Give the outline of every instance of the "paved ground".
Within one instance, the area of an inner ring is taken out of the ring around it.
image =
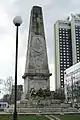
[[[44,116],[51,120],[55,120],[55,119],[49,116],[50,115],[46,115]]]
[[[19,114],[24,114],[29,115],[27,114],[31,115],[29,114],[34,115],[40,115],[38,114],[43,115],[50,115],[54,113],[50,112],[47,112],[43,113],[39,112],[41,113],[38,112],[34,113],[29,112],[31,113],[16,113]],[[2,111],[4,112],[0,112],[0,114],[14,114],[12,113],[6,112]]]
[[[53,115],[51,115],[49,116],[55,119],[53,120],[59,120],[61,119]]]
[[[50,120],[61,120],[54,116],[54,115],[45,115],[45,117],[49,118]],[[11,114],[11,113],[7,113],[3,111],[3,112],[0,112],[1,115],[4,115],[4,114],[7,115],[7,114]],[[27,114],[27,113],[18,113],[18,114]],[[36,113],[36,115],[39,115],[39,113]],[[35,113],[32,113],[33,115],[35,115]],[[29,114],[29,113],[28,113]],[[31,114],[31,113],[30,114]]]
[[[53,115],[44,115],[51,120],[61,120],[59,118]]]

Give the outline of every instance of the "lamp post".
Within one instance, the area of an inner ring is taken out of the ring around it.
[[[21,24],[22,24],[22,20],[20,16],[16,16],[13,20],[13,22],[16,27],[16,50],[15,63],[15,96],[14,107],[13,120],[17,120],[17,109],[16,111],[17,106],[16,108],[17,104],[16,105],[17,101],[17,65],[18,51],[18,29]]]

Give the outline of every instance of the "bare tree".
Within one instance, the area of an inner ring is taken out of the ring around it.
[[[12,76],[10,76],[7,78],[8,79],[4,81],[4,89],[6,93],[10,95],[12,90],[13,80]]]

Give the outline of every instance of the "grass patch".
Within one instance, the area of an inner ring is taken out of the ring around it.
[[[11,119],[11,115],[0,115],[0,120],[10,120]]]
[[[19,115],[18,118],[18,120],[50,120],[47,118],[43,115]]]
[[[50,120],[47,118],[43,115],[18,115],[17,120]],[[0,120],[12,120],[12,117],[14,116],[10,115],[0,115]]]
[[[80,115],[58,115],[56,116],[62,120],[80,120]]]

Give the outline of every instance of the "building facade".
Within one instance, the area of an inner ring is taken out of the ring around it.
[[[65,90],[64,88],[65,92],[66,100],[69,101],[75,101],[80,100],[80,96],[79,98],[80,94],[80,62],[72,66],[64,71],[64,86]]]
[[[71,23],[71,30],[72,44],[72,48],[73,60],[73,64],[75,64],[80,61],[80,17],[78,16],[72,16]]]
[[[17,85],[17,101],[22,99],[21,98],[21,97],[23,93],[23,85]],[[10,97],[10,103],[13,104],[14,103],[15,95],[15,85],[12,85],[12,91]]]
[[[78,15],[71,15],[71,19],[69,20],[61,21],[59,20],[55,23],[54,28],[55,45],[55,81],[56,89],[61,88],[59,87],[64,88],[64,71],[71,66],[79,62],[80,60],[80,16]]]
[[[64,88],[64,71],[72,65],[72,51],[71,36],[71,26],[69,21],[57,21],[55,25],[54,24],[54,29],[55,43],[55,83],[56,87],[55,85],[56,89],[57,89],[61,87],[62,88]]]

